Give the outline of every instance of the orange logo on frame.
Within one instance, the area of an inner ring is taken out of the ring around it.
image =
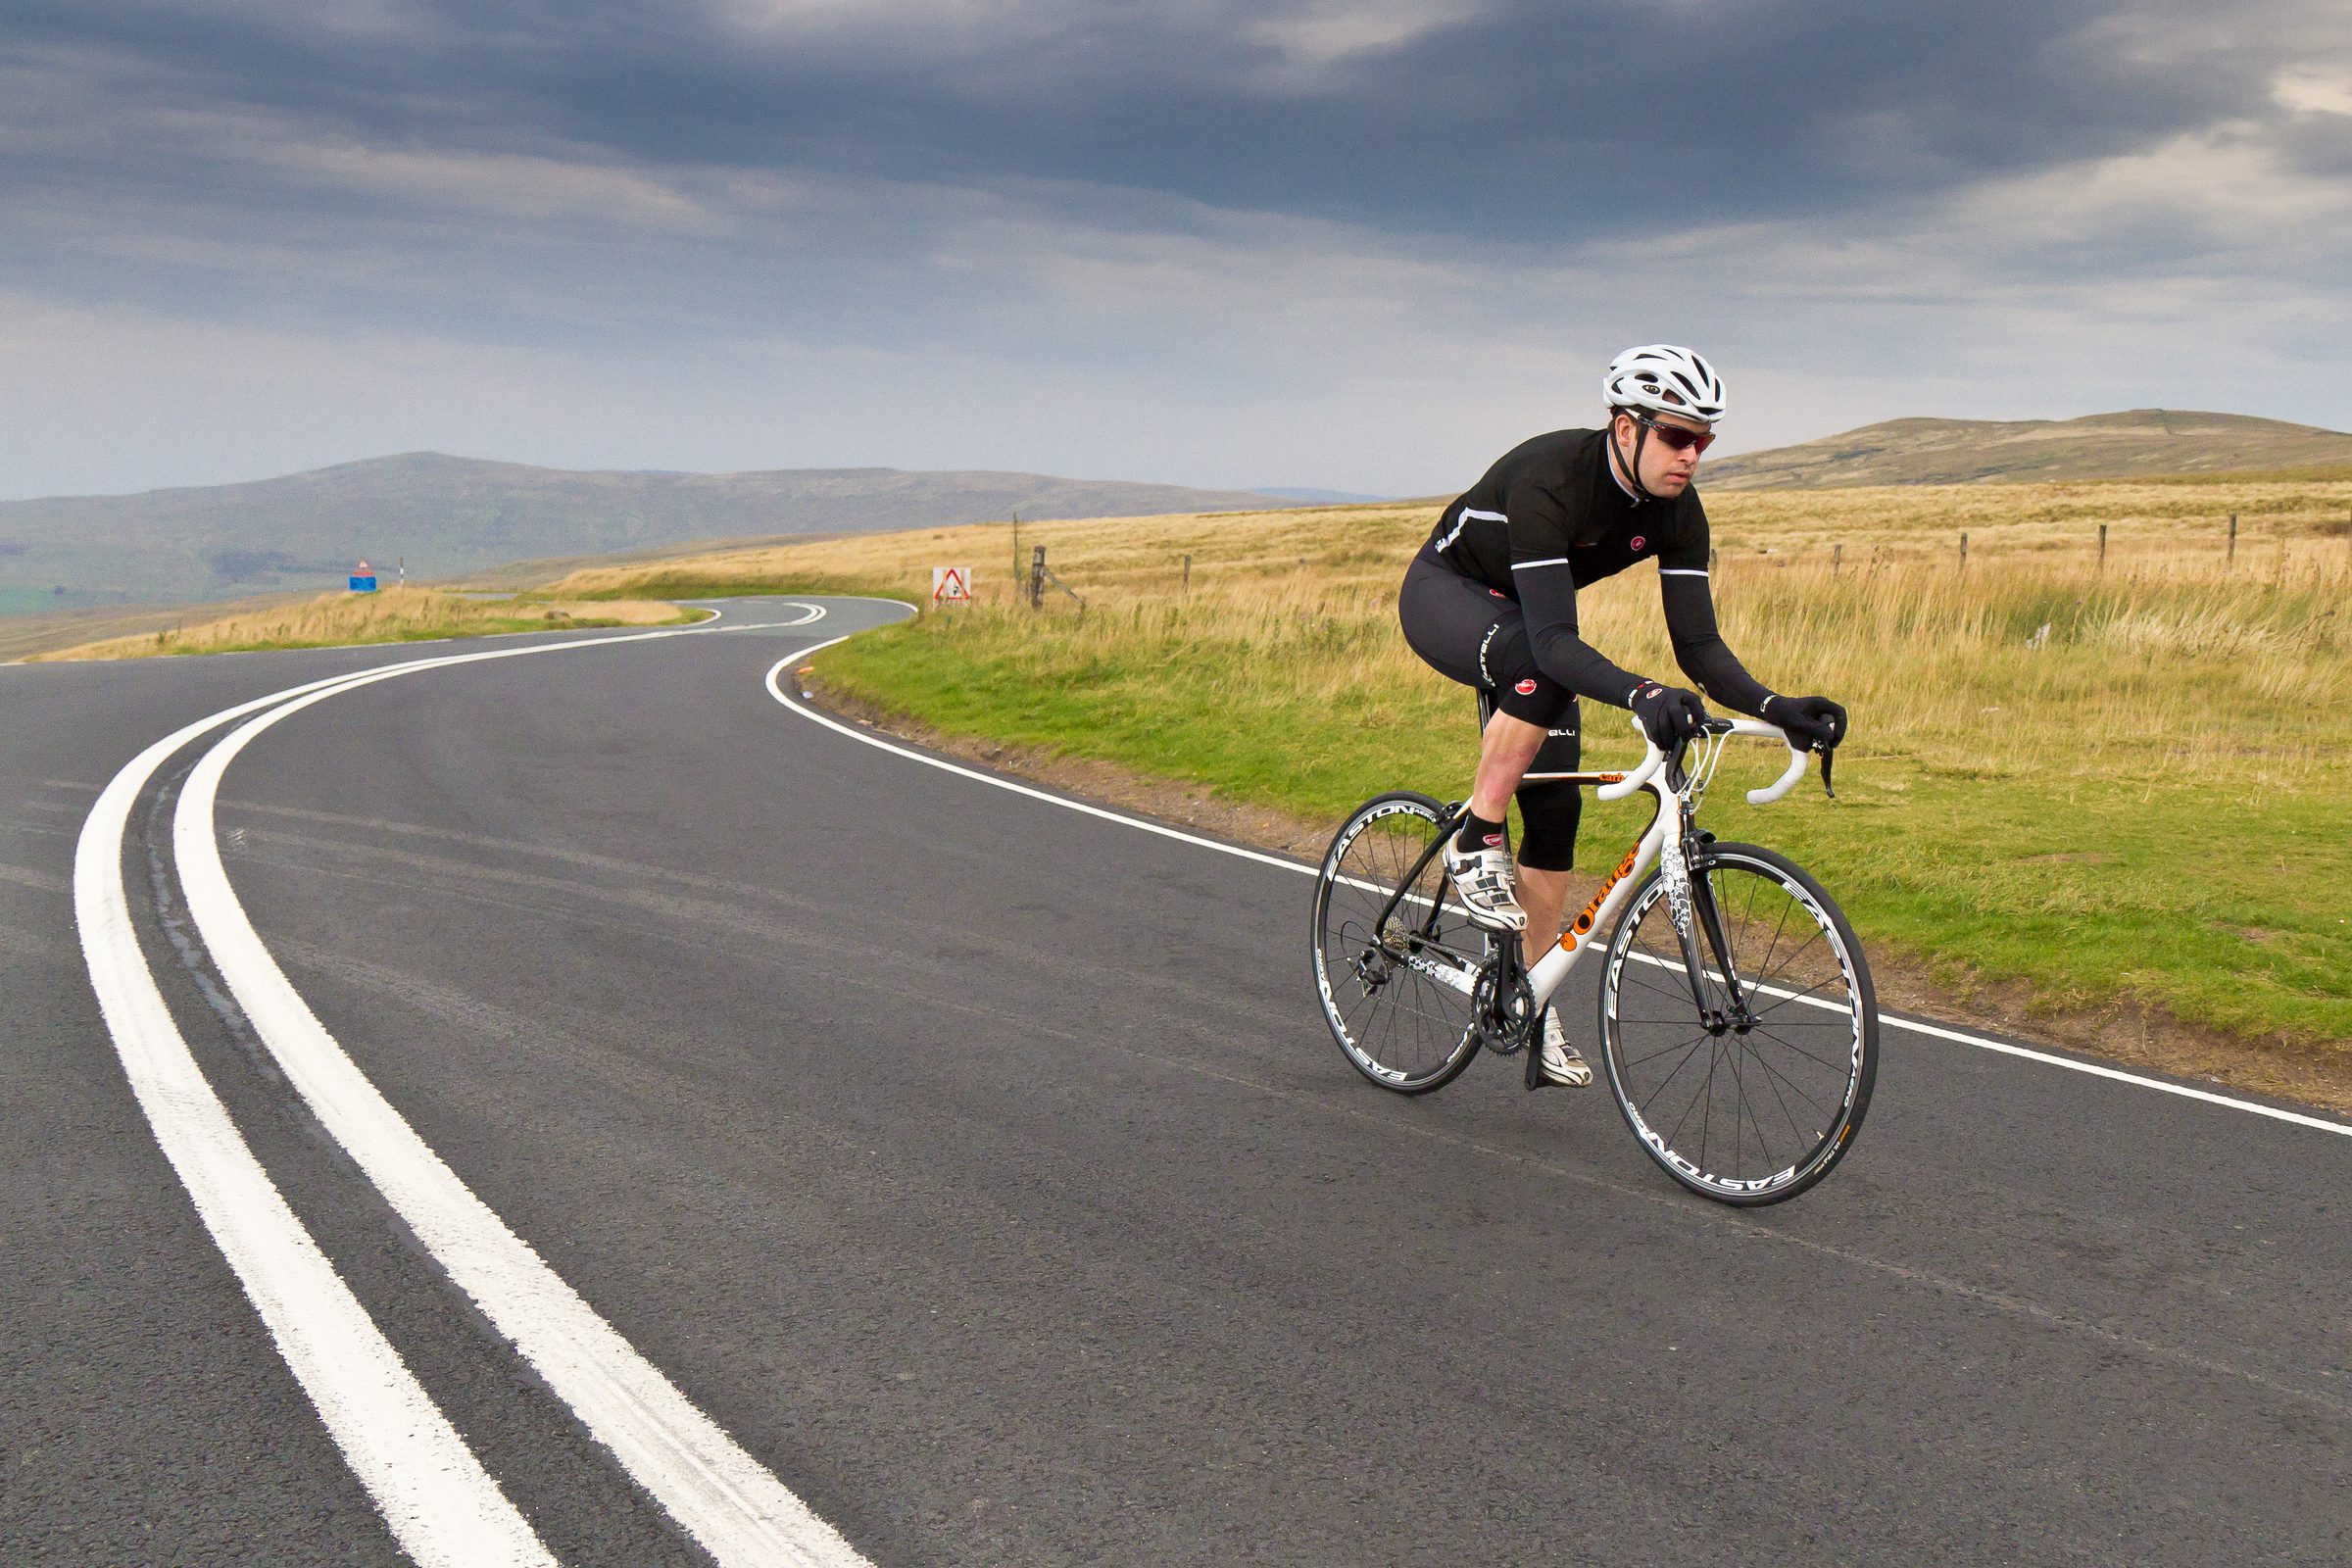
[[[1640,848],[1638,844],[1628,850],[1618,865],[1604,881],[1568,931],[1562,934],[1559,945],[1563,950],[1573,950],[1580,939],[1590,933],[1599,908],[1617,884],[1632,872],[1637,862]]]

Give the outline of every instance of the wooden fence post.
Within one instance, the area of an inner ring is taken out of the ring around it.
[[[1967,531],[1961,531],[1959,538],[1959,555],[1960,564],[1964,568],[1967,563],[1968,555],[1968,535]]]
[[[2107,552],[2109,525],[2103,522],[2098,527],[2098,562],[2099,567],[2102,571]]]
[[[1842,544],[1834,544],[1833,557],[1833,576],[1837,576],[1841,570]]]
[[[2228,544],[2226,555],[2226,569],[2233,565],[2234,556],[2238,527],[2238,517],[2236,514],[2230,514],[2229,517]]]

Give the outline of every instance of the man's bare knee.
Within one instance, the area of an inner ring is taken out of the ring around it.
[[[1482,735],[1481,755],[1470,805],[1479,817],[1500,821],[1510,799],[1549,733],[1544,727],[1498,710],[1490,717]]]

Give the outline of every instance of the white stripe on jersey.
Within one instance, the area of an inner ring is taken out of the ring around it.
[[[1435,549],[1442,554],[1457,540],[1467,523],[1473,519],[1503,522],[1507,522],[1507,514],[1465,508],[1458,515],[1454,527],[1436,543]]]

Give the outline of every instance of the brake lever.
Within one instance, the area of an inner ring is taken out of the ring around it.
[[[1836,748],[1824,748],[1820,753],[1821,759],[1820,772],[1826,795],[1831,800],[1837,799],[1832,779]]]

